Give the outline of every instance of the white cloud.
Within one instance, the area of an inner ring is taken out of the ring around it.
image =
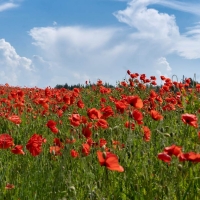
[[[29,33],[35,41],[32,43],[43,51],[42,57],[50,63],[54,63],[52,68],[48,72],[52,78],[50,80],[52,85],[61,84],[68,82],[70,84],[77,84],[77,82],[84,82],[89,79],[95,81],[103,74],[105,74],[106,70],[110,72],[112,71],[108,64],[112,64],[113,59],[119,60],[118,55],[121,55],[122,49],[127,47],[119,44],[113,48],[113,40],[116,40],[117,34],[116,36],[117,29],[113,28],[95,28],[73,27],[43,27],[41,28],[33,28]],[[108,77],[111,75],[109,73]]]
[[[11,2],[7,2],[7,3],[0,4],[0,12],[2,12],[6,10],[12,9],[18,7],[19,5]]]
[[[159,13],[157,10],[153,9],[148,9],[147,6],[151,3],[149,2],[154,2],[157,0],[151,1],[153,0],[137,0],[135,1],[131,1],[126,9],[115,12],[114,15],[119,21],[127,24],[131,27],[133,27],[137,29],[138,33],[138,35],[141,35],[141,38],[147,38],[151,39],[156,40],[160,39],[171,40],[172,37],[175,38],[179,36],[179,30],[177,25],[176,24],[174,15],[171,15],[171,16],[166,13]]]
[[[33,44],[40,50],[41,56],[45,62],[40,61],[38,66],[42,66],[43,72],[48,77],[48,81],[47,85],[55,86],[57,84],[62,84],[66,83],[70,84],[85,83],[86,78],[95,83],[98,78],[115,85],[115,80],[121,80],[124,78],[127,68],[133,72],[145,73],[150,76],[155,74],[169,76],[172,74],[173,70],[166,59],[167,55],[176,53],[178,55],[188,59],[196,59],[200,58],[200,31],[199,24],[189,28],[185,34],[181,34],[174,15],[170,15],[166,13],[161,13],[157,10],[147,6],[151,4],[164,4],[165,1],[155,0],[131,0],[128,4],[126,9],[115,12],[114,15],[119,21],[128,25],[127,28],[114,28],[108,27],[96,28],[76,26],[60,27],[36,27],[30,30],[29,35],[34,39]],[[175,2],[167,5],[175,8],[176,3],[176,8],[182,10],[185,5]],[[33,65],[37,66],[35,60]]]
[[[177,42],[175,44],[174,49],[179,55],[188,59],[196,59],[200,58],[200,24],[196,24],[198,25],[188,28],[188,30],[185,34],[181,36]]]
[[[171,68],[169,63],[165,57],[159,57],[161,58],[157,59],[154,67],[156,70],[157,75],[161,76],[162,75],[166,77],[171,77],[171,74],[172,68]]]
[[[200,7],[200,3],[183,2],[179,1],[165,0],[159,0],[157,3],[166,7],[167,7],[178,10],[194,14],[200,16],[200,11],[199,13]]]
[[[31,60],[25,57],[22,57],[18,55],[13,47],[7,42],[3,39],[0,39],[0,75],[1,83],[5,83],[7,82],[11,85],[29,85],[37,84],[35,83],[37,82],[33,81],[35,77],[33,77],[34,71],[34,67]]]
[[[133,34],[133,37],[143,40],[146,40],[147,45],[153,41],[154,44],[160,44],[159,50],[163,51],[162,46],[166,51],[162,53],[177,52],[181,56],[190,59],[195,59],[200,58],[200,45],[196,45],[200,42],[200,29],[199,25],[193,26],[195,27],[190,27],[190,30],[184,34],[180,34],[179,29],[176,23],[175,15],[170,15],[166,13],[160,13],[156,10],[152,8],[147,8],[148,5],[157,3],[159,4],[165,2],[160,0],[133,0],[128,3],[128,7],[124,10],[117,11],[114,14],[119,21],[128,24],[129,26],[137,29],[137,32]],[[182,4],[176,1],[171,4],[176,5],[181,5],[185,7],[188,5],[191,7],[190,4]]]

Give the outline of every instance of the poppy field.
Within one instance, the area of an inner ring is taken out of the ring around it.
[[[161,76],[159,81],[155,76],[148,77],[144,74],[132,73],[128,70],[126,80],[119,82],[117,86],[112,88],[105,87],[102,80],[98,80],[96,84],[85,83],[84,87],[71,90],[63,88],[57,89],[49,87],[43,89],[35,87],[31,88],[12,87],[7,84],[0,86],[0,199],[19,200],[47,200],[51,199],[58,200],[138,200],[142,199],[157,200],[169,200],[200,199],[200,131],[199,127],[200,105],[200,84],[196,83],[191,85],[191,79],[185,79],[183,83]],[[157,87],[157,82],[163,83]]]

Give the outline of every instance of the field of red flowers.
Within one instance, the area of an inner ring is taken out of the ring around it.
[[[200,165],[200,136],[199,125],[200,101],[200,84],[196,84],[190,87],[191,79],[186,79],[184,83],[174,81],[161,75],[161,80],[156,80],[155,75],[147,78],[145,74],[131,73],[128,69],[127,74],[128,78],[120,83],[116,88],[106,88],[100,79],[96,84],[89,84],[82,88],[75,88],[71,91],[63,88],[57,89],[48,87],[45,89],[12,87],[7,84],[0,86],[0,187],[0,199],[41,200],[58,199],[83,200],[127,200],[140,199],[161,200],[200,199]],[[158,88],[156,81],[162,81],[162,85]]]

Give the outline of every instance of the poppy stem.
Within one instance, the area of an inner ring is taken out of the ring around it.
[[[109,179],[108,174],[108,170],[105,166],[105,181],[104,182],[105,190],[108,190],[109,192]]]

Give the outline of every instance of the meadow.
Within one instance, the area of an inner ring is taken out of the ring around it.
[[[0,196],[0,200],[81,200],[138,200],[142,199],[157,200],[191,200],[200,199],[200,132],[199,128],[200,98],[200,84],[196,83],[191,86],[191,79],[186,79],[183,83],[161,76],[160,80],[156,80],[155,76],[148,77],[144,74],[132,73],[128,69],[126,80],[119,82],[119,86],[112,88],[105,87],[102,80],[98,80],[96,84],[85,84],[85,87],[68,90],[64,88],[57,89],[48,87],[44,89],[35,87],[31,88],[12,87],[7,84],[0,86]],[[159,81],[163,82],[160,87],[155,87]]]

